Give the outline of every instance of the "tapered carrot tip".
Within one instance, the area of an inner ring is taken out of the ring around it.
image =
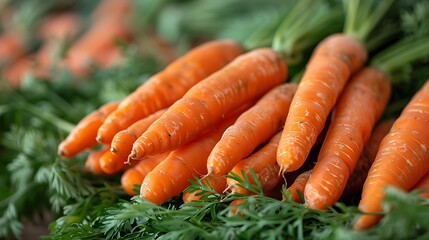
[[[370,228],[378,223],[382,217],[381,215],[363,215],[358,218],[353,227],[354,229],[359,231],[366,230]]]
[[[114,137],[116,133],[117,133],[122,130],[117,123],[109,121],[109,124],[102,124],[98,130],[96,138],[97,142],[104,144],[110,144]]]

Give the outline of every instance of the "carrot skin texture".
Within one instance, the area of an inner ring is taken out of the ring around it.
[[[178,149],[171,152],[169,156],[147,175],[141,186],[140,197],[156,204],[160,204],[165,202],[182,192],[190,184],[189,180],[193,179],[194,176],[204,176],[207,172],[206,164],[208,155],[227,127],[231,125],[238,118],[239,112],[221,122],[212,128],[212,130],[207,132],[192,142]]]
[[[115,174],[119,172],[125,168],[128,161],[128,160],[127,156],[124,156],[116,155],[110,151],[107,151],[101,156],[100,161],[100,166],[103,172],[106,174],[110,175]],[[133,163],[135,162],[134,160]]]
[[[263,191],[268,192],[272,190],[279,183],[282,178],[282,176],[278,174],[280,170],[280,166],[276,163],[276,154],[279,141],[281,136],[281,131],[271,138],[269,142],[255,153],[244,159],[235,165],[231,171],[239,176],[244,180],[244,177],[242,173],[243,170],[251,184],[256,184],[255,179],[253,179],[250,169],[252,169],[261,185]],[[249,190],[241,187],[237,181],[230,178],[227,178],[228,189],[234,193],[238,193],[248,195],[256,194]]]
[[[347,183],[343,193],[342,198],[349,198],[354,195],[359,194],[362,190],[363,185],[366,178],[369,170],[375,158],[381,141],[386,136],[393,124],[394,120],[389,118],[388,120],[384,120],[378,123],[374,128],[370,138],[364,148],[361,156],[357,163],[353,172],[350,176]]]
[[[190,141],[205,130],[244,103],[261,96],[284,81],[287,75],[287,68],[280,55],[272,50],[267,48],[251,51],[238,57],[224,68],[208,77],[191,88],[181,99],[176,102],[156,121],[147,130],[135,143],[130,157],[137,159],[142,157],[161,153],[178,147]]]
[[[98,144],[95,138],[97,133],[98,129],[109,114],[115,110],[119,104],[119,102],[108,102],[86,116],[82,119],[80,121],[64,140],[59,144],[58,151],[59,155],[67,158],[72,157],[88,148],[92,147]]]
[[[111,143],[110,151],[114,153],[115,155],[124,156],[128,157],[131,152],[133,144],[142,133],[147,130],[148,127],[165,112],[165,109],[162,109],[134,123],[126,129],[119,132],[115,135]]]
[[[383,139],[381,143],[375,159],[368,173],[368,176],[364,184],[361,199],[358,206],[359,210],[365,213],[378,212],[382,211],[382,202],[384,198],[384,189],[389,186],[398,188],[408,192],[429,170],[429,133],[427,127],[429,123],[429,80],[413,97],[396,120],[388,134]],[[382,216],[376,215],[364,214],[358,218],[354,225],[354,229],[361,230],[367,229],[378,223]]]
[[[337,200],[338,201],[342,194],[349,178],[353,171],[361,155],[365,145],[370,138],[373,127],[381,116],[390,98],[391,92],[391,87],[390,82],[386,75],[377,69],[368,67],[363,69],[353,76],[342,92],[333,111],[331,124],[319,154],[318,159],[310,178],[307,183],[304,194],[307,206],[312,209],[325,209],[329,206],[333,206]]]
[[[289,109],[290,103],[297,87],[296,83],[286,83],[274,88],[266,94],[251,108],[240,116],[234,124],[228,128],[209,156],[207,166],[209,174],[218,175],[225,175],[240,161],[251,154],[257,146],[268,140],[279,131],[284,124]]]
[[[109,150],[107,147],[103,147],[103,148],[99,150],[91,151],[88,156],[86,161],[85,162],[85,168],[95,175],[102,175],[106,174],[102,171],[100,164],[100,159],[103,154]]]
[[[207,77],[224,66],[245,51],[242,48],[239,44],[229,40],[218,40],[203,44],[191,50],[185,55],[171,63],[162,71],[153,76],[123,100],[121,104],[116,111],[112,113],[99,130],[97,138],[99,142],[109,143],[117,132],[126,128],[138,120],[161,109],[167,108],[180,98],[194,85]]]
[[[216,191],[217,193],[222,194],[225,190],[227,186],[227,180],[226,176],[205,175],[200,179],[203,185]],[[202,195],[197,195],[202,192],[200,191],[190,192],[184,191],[182,195],[182,199],[185,203],[193,201],[201,200]]]
[[[137,193],[133,191],[133,185],[138,184],[136,185],[141,185],[143,181],[147,174],[151,171],[161,162],[167,157],[169,153],[165,153],[160,155],[152,156],[138,162],[132,167],[128,169],[122,174],[121,179],[121,185],[124,190],[128,195],[133,196],[137,195]]]
[[[283,172],[295,171],[301,166],[307,157],[318,136],[322,130],[330,112],[334,106],[338,97],[352,74],[360,69],[363,65],[367,58],[367,53],[364,47],[356,40],[352,37],[344,34],[334,34],[322,41],[315,49],[310,59],[291,104],[289,114],[284,127],[282,137],[279,144],[278,155],[278,162],[281,167]]]

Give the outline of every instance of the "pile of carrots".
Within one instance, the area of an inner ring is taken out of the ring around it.
[[[59,154],[67,159],[91,148],[85,165],[92,173],[100,175],[121,174],[121,186],[130,195],[135,195],[157,204],[162,204],[181,194],[184,202],[200,200],[198,192],[183,192],[195,177],[201,178],[202,183],[220,193],[228,191],[248,195],[256,194],[238,182],[236,176],[254,183],[258,181],[267,196],[279,197],[279,185],[287,186],[283,200],[301,202],[311,209],[327,209],[342,198],[363,193],[358,208],[364,213],[353,226],[358,230],[368,229],[379,221],[382,215],[372,214],[381,211],[385,187],[392,186],[408,191],[415,189],[429,190],[429,134],[423,127],[429,123],[429,81],[414,96],[397,119],[381,119],[392,93],[389,70],[368,63],[368,51],[360,39],[345,32],[330,35],[318,44],[312,53],[299,83],[288,82],[288,61],[271,48],[259,48],[246,51],[240,44],[230,40],[215,40],[199,45],[171,63],[144,83],[121,101],[107,103],[82,119],[58,147]]]
[[[54,80],[57,73],[68,72],[78,79],[88,77],[94,68],[108,68],[120,65],[125,61],[119,42],[131,44],[135,41],[135,35],[147,30],[135,29],[131,21],[132,11],[132,1],[126,0],[102,0],[95,8],[89,17],[81,16],[72,9],[52,12],[44,15],[36,24],[34,36],[34,42],[40,42],[40,46],[31,48],[25,45],[29,40],[12,26],[6,28],[0,35],[0,64],[1,76],[9,86],[15,89],[20,87],[26,75],[30,74],[38,79],[47,79]],[[166,56],[174,56],[174,50],[164,41],[158,38],[153,40],[158,48],[168,49]],[[153,39],[157,36],[147,36]]]

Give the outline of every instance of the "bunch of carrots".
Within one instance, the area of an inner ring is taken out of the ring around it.
[[[403,65],[411,65],[429,56],[428,32],[419,36],[403,37],[376,53],[372,52],[369,36],[394,1],[365,5],[361,11],[355,0],[346,3],[347,14],[343,31],[326,36],[313,50],[298,83],[288,81],[288,59],[273,48],[244,49],[240,44],[231,40],[213,40],[197,46],[165,67],[122,100],[105,104],[82,119],[58,147],[59,155],[70,158],[91,148],[85,165],[92,173],[100,175],[121,174],[121,186],[130,195],[137,195],[153,203],[162,204],[181,194],[184,202],[204,200],[198,192],[184,191],[193,179],[200,178],[202,183],[220,193],[227,191],[247,195],[256,194],[239,183],[239,179],[247,179],[252,183],[258,182],[267,196],[279,197],[279,186],[287,185],[283,200],[301,202],[311,209],[327,209],[341,199],[362,193],[359,209],[364,213],[357,220],[353,228],[360,230],[369,228],[380,221],[385,187],[392,186],[408,191],[415,189],[429,190],[429,135],[423,127],[429,123],[429,81],[423,85],[396,119],[383,118],[390,99],[397,69]],[[370,26],[356,22],[354,17],[363,15],[376,22]]]

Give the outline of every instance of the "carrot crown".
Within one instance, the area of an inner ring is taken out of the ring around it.
[[[366,1],[354,0],[351,1],[347,0],[343,0],[343,5],[346,11],[346,15],[343,32],[353,36],[368,48],[368,39],[370,35],[374,31],[388,11],[394,2],[393,0],[385,0],[381,1],[373,0],[364,0]],[[379,28],[376,35],[380,35],[384,36],[386,33],[390,34],[392,29]]]

